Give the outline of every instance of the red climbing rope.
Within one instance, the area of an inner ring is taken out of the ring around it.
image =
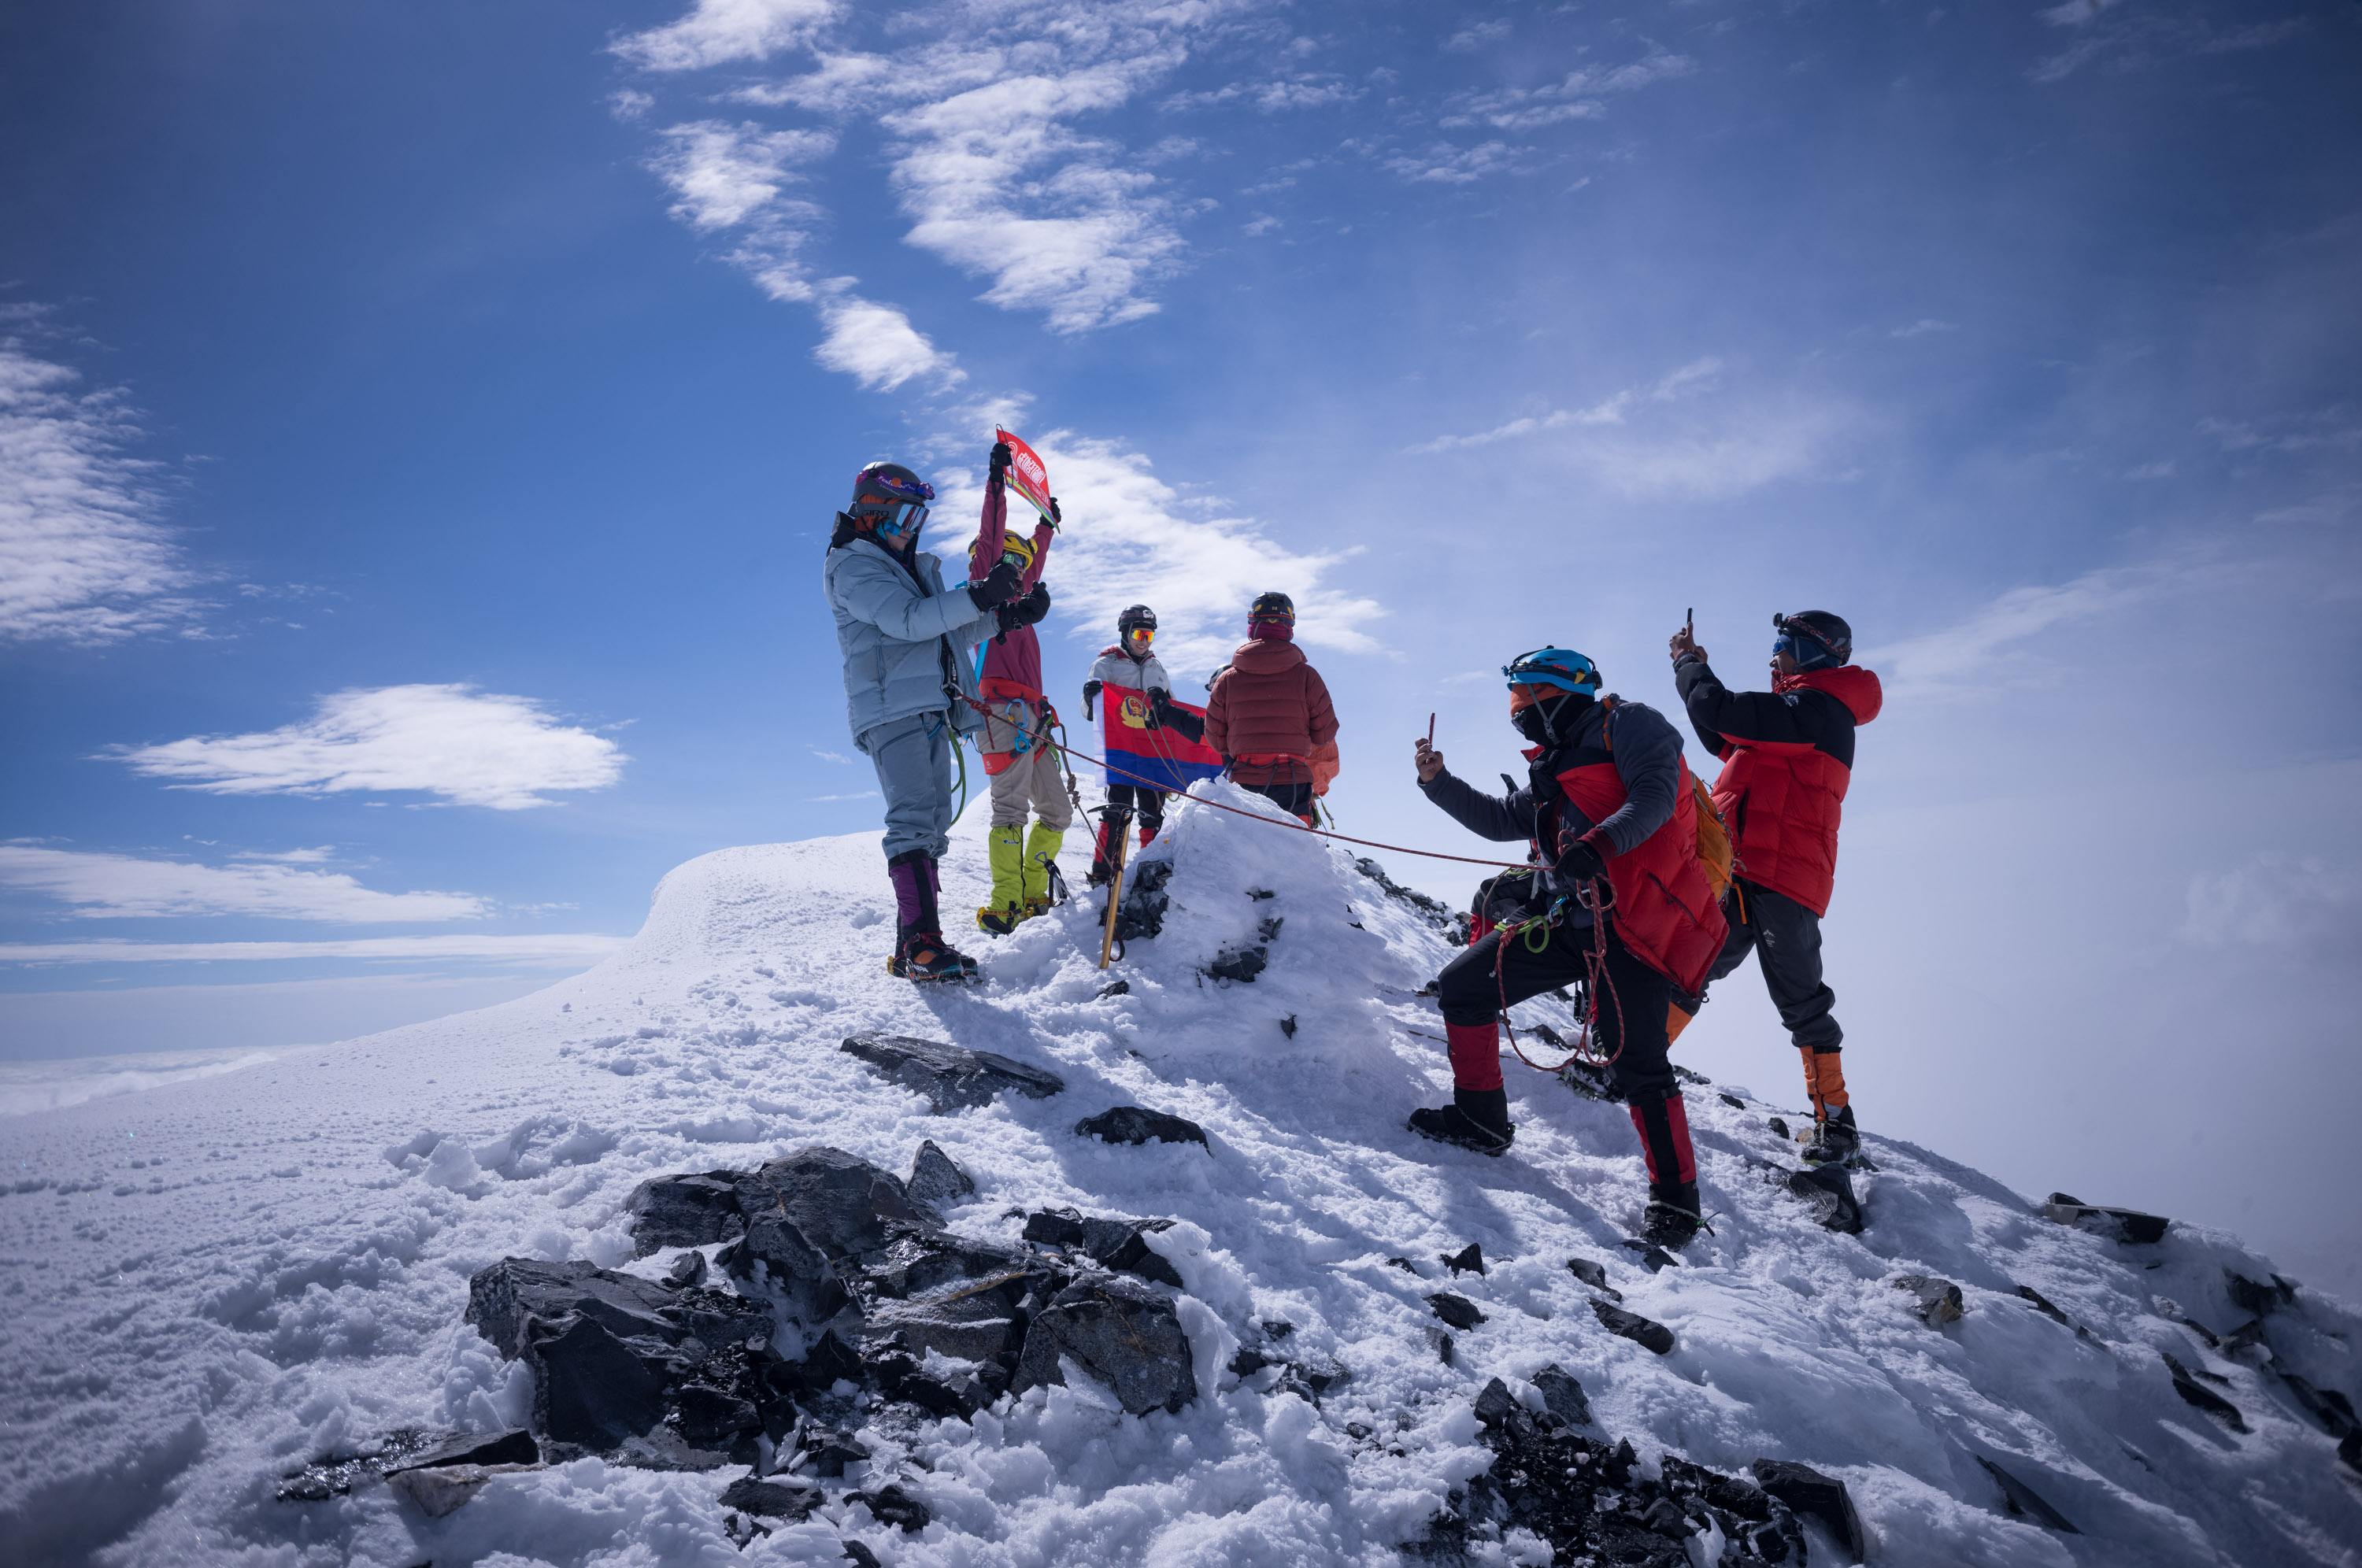
[[[1201,797],[1189,796],[1201,804],[1275,826],[1282,826],[1351,844],[1423,857],[1510,869],[1529,869],[1529,862],[1510,863],[1425,851],[1363,839],[1314,828],[1297,822],[1281,823],[1256,813]],[[1109,773],[1163,792],[1166,785],[1148,778],[1100,758],[1045,737],[1043,742],[1073,757],[1107,768]],[[962,700],[981,713],[990,714],[988,708],[962,693]]]

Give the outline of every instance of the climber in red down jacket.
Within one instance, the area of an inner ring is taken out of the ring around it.
[[[1711,793],[1736,849],[1735,876],[1724,905],[1729,933],[1708,980],[1721,980],[1755,951],[1772,999],[1799,1051],[1816,1121],[1808,1159],[1840,1160],[1856,1154],[1860,1141],[1839,1057],[1842,1032],[1832,1014],[1835,995],[1823,978],[1820,922],[1831,900],[1842,804],[1854,762],[1856,727],[1876,718],[1882,703],[1877,675],[1851,664],[1851,628],[1832,613],[1812,611],[1776,616],[1770,692],[1732,692],[1720,683],[1686,628],[1670,641],[1676,685],[1700,742],[1725,763]]]
[[[1204,743],[1223,756],[1231,780],[1271,800],[1311,825],[1315,819],[1315,796],[1323,794],[1338,770],[1337,720],[1326,684],[1294,643],[1295,609],[1288,595],[1275,591],[1258,596],[1250,611],[1248,641],[1235,651],[1231,665],[1214,678],[1205,716]]]

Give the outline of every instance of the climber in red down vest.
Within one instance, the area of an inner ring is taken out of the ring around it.
[[[1874,672],[1851,665],[1851,628],[1832,613],[1814,611],[1775,616],[1772,692],[1731,692],[1719,681],[1686,628],[1670,641],[1676,685],[1697,736],[1725,765],[1711,792],[1736,850],[1735,875],[1725,905],[1729,934],[1708,978],[1721,980],[1755,951],[1772,1001],[1800,1054],[1815,1121],[1808,1159],[1842,1161],[1859,1151],[1859,1134],[1839,1058],[1842,1032],[1833,1015],[1834,994],[1823,977],[1820,923],[1831,900],[1841,811],[1854,761],[1856,726],[1873,721],[1882,708],[1881,684]]]
[[[1493,841],[1529,840],[1540,857],[1536,902],[1549,911],[1545,925],[1496,927],[1443,969],[1438,991],[1456,1088],[1451,1105],[1415,1111],[1409,1127],[1423,1136],[1496,1154],[1512,1143],[1496,1020],[1506,1006],[1585,979],[1591,961],[1603,970],[1595,992],[1595,1045],[1613,1056],[1612,1083],[1639,1132],[1651,1185],[1643,1231],[1652,1243],[1677,1249],[1691,1241],[1701,1221],[1696,1170],[1683,1099],[1668,1055],[1667,1016],[1673,993],[1695,994],[1724,944],[1725,920],[1697,852],[1697,808],[1678,732],[1651,707],[1597,696],[1600,677],[1589,659],[1569,649],[1540,648],[1507,666],[1512,724],[1529,740],[1529,783],[1502,798],[1485,794],[1445,770],[1442,755],[1421,737],[1414,753],[1422,792],[1473,833]],[[1607,906],[1605,942],[1595,929],[1595,905]]]

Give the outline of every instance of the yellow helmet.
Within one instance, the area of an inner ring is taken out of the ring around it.
[[[1000,560],[1015,564],[1021,572],[1030,569],[1037,555],[1031,538],[1013,531],[1005,534],[1001,548]]]

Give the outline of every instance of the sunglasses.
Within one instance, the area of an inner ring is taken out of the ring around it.
[[[1133,641],[1143,643],[1151,642],[1154,635],[1154,628],[1146,626],[1135,626],[1129,631],[1128,635]]]

